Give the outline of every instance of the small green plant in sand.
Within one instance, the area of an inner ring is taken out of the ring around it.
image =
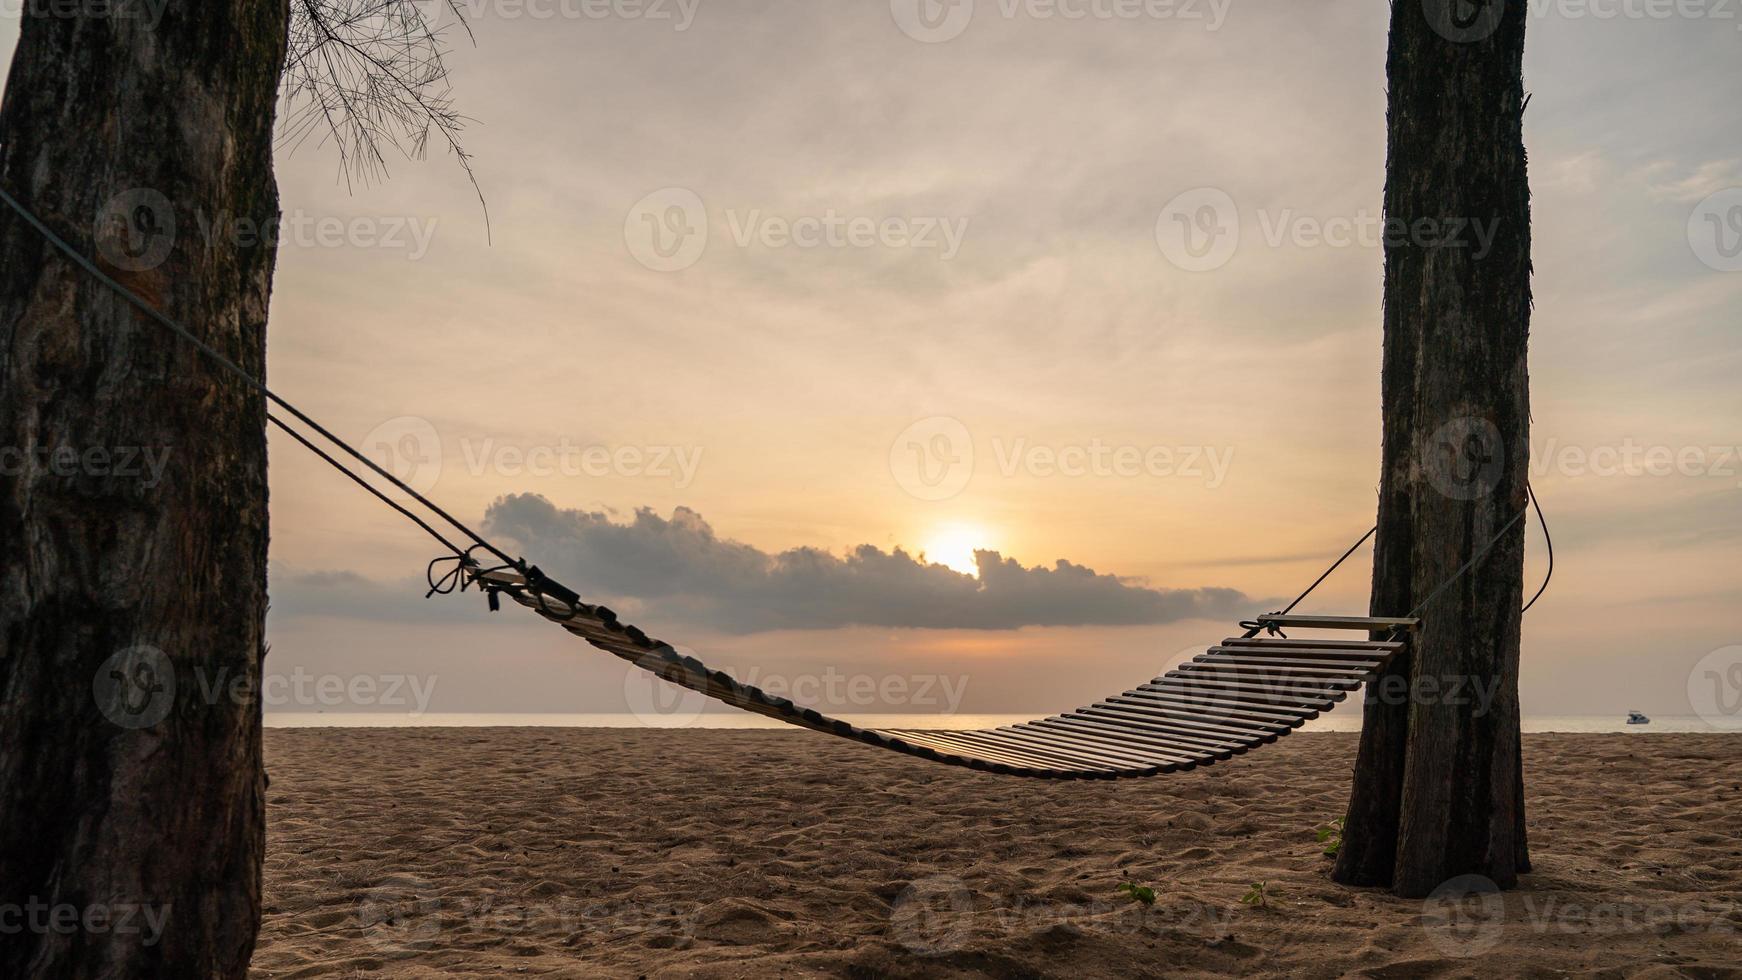
[[[1328,857],[1335,857],[1338,853],[1343,842],[1343,834],[1345,818],[1340,817],[1335,819],[1328,825],[1318,828],[1316,832],[1318,842],[1325,845],[1322,853]]]
[[[1268,882],[1254,882],[1247,893],[1241,897],[1240,902],[1257,908],[1269,908],[1268,899],[1270,895],[1268,888]]]
[[[1116,890],[1128,896],[1132,901],[1140,903],[1146,906],[1152,906],[1156,898],[1156,893],[1152,888],[1127,881],[1119,884]]]

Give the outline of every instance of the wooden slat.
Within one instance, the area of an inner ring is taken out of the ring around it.
[[[1091,706],[1086,708],[1078,708],[1069,715],[1075,719],[1082,719],[1113,728],[1119,728],[1155,738],[1170,738],[1195,754],[1211,755],[1212,759],[1224,759],[1230,755],[1243,755],[1255,743],[1236,740],[1218,740],[1200,735],[1184,735],[1170,729],[1160,729],[1138,717]]]
[[[1057,768],[1052,763],[1036,758],[1021,758],[999,754],[975,753],[964,746],[937,738],[935,732],[905,731],[895,731],[890,734],[912,744],[925,746],[946,756],[966,758],[980,758],[986,761],[994,761],[1026,770],[1050,771]]]
[[[1252,731],[1243,728],[1225,727],[1203,722],[1186,721],[1164,715],[1140,705],[1124,704],[1115,698],[1096,703],[1090,709],[1120,713],[1159,728],[1169,728],[1184,734],[1197,734],[1203,737],[1217,739],[1225,743],[1248,744],[1255,740],[1274,741],[1276,736],[1270,732]]]
[[[1225,639],[1220,645],[1226,647],[1278,648],[1284,649],[1301,647],[1328,650],[1372,650],[1397,651],[1405,645],[1400,641],[1368,641],[1303,638],[1237,637]]]
[[[1249,732],[1281,733],[1293,726],[1277,721],[1257,721],[1241,719],[1213,719],[1204,714],[1152,701],[1144,700],[1125,695],[1118,695],[1105,699],[1104,704],[1116,704],[1140,709],[1156,716],[1209,730],[1231,732],[1243,735]]]
[[[1251,747],[1252,743],[1244,734],[1231,731],[1207,731],[1146,714],[1141,709],[1100,701],[1070,712],[1074,715],[1088,715],[1099,721],[1111,723],[1117,721],[1142,731],[1148,731],[1198,745],[1203,748],[1231,748],[1237,752]]]
[[[1037,745],[1043,748],[1053,748],[1118,766],[1123,770],[1137,770],[1154,769],[1163,764],[1161,760],[1145,755],[1131,746],[1119,746],[1097,742],[1075,734],[1042,729],[1034,730],[1025,725],[1009,726],[994,730],[997,734]]]
[[[1291,713],[1265,712],[1258,709],[1210,705],[1202,702],[1144,691],[1127,692],[1119,697],[1156,703],[1173,709],[1194,712],[1208,719],[1228,718],[1298,728],[1308,720],[1308,714],[1317,715],[1309,709],[1301,709]]]
[[[980,754],[995,758],[1001,756],[1014,759],[1025,760],[1028,767],[1049,769],[1059,772],[1110,771],[1109,767],[1087,766],[1075,760],[1061,758],[1055,754],[998,743],[990,743],[985,740],[970,737],[971,733],[962,731],[941,731],[930,733],[930,737],[937,741],[956,746],[955,751],[965,755]]]
[[[1164,676],[1171,678],[1206,678],[1229,681],[1240,684],[1274,687],[1287,690],[1336,690],[1347,691],[1359,686],[1361,681],[1357,679],[1309,677],[1278,672],[1256,673],[1242,671],[1232,666],[1224,667],[1213,664],[1189,664]]]
[[[1151,764],[1175,771],[1200,764],[1208,764],[1214,760],[1214,754],[1205,751],[1187,750],[1159,745],[1140,738],[1130,737],[1133,733],[1118,733],[1105,730],[1093,730],[1081,725],[1067,724],[1055,718],[1049,718],[1027,723],[1022,727],[1031,727],[1039,731],[1067,734],[1092,744],[1103,744],[1111,748],[1126,747],[1138,753],[1139,757],[1149,758]]]
[[[1141,746],[1145,752],[1152,753],[1174,765],[1194,764],[1210,758],[1226,759],[1233,755],[1231,750],[1212,751],[1193,747],[1184,747],[1133,731],[1100,726],[1080,717],[1058,716],[1028,723],[1037,727],[1076,732],[1083,735],[1112,743]]]
[[[1343,653],[1335,651],[1299,651],[1291,653],[1277,651],[1214,648],[1200,656],[1219,660],[1252,661],[1277,665],[1320,666],[1332,669],[1377,669],[1389,661],[1390,657],[1385,655]]]
[[[1194,659],[1201,663],[1207,658],[1219,662],[1257,666],[1284,665],[1292,667],[1307,667],[1345,671],[1363,671],[1377,669],[1383,661],[1382,658],[1352,658],[1341,660],[1300,658],[1217,650]]]
[[[1100,772],[1113,775],[1132,768],[1116,762],[1099,759],[1085,752],[1072,751],[1062,746],[1052,747],[1040,744],[1036,740],[1008,737],[1004,733],[985,730],[965,730],[950,733],[951,735],[971,744],[984,744],[994,747],[1007,747],[1014,750],[1056,760],[1055,764],[1085,772]]]
[[[1193,670],[1210,668],[1245,674],[1266,674],[1300,678],[1304,680],[1330,679],[1335,680],[1357,680],[1372,672],[1373,667],[1362,664],[1346,665],[1328,668],[1307,666],[1287,661],[1278,661],[1255,663],[1244,663],[1235,658],[1227,658],[1204,655],[1180,665],[1180,670]]]
[[[1202,685],[1196,685],[1188,689],[1175,680],[1160,678],[1156,682],[1140,686],[1127,694],[1144,692],[1188,699],[1209,699],[1211,703],[1232,703],[1251,706],[1267,710],[1285,712],[1299,710],[1322,711],[1330,710],[1335,703],[1327,696],[1313,697],[1279,696],[1272,694],[1254,694],[1241,691],[1211,689]]]
[[[1205,674],[1191,679],[1169,675],[1156,684],[1142,685],[1142,689],[1162,693],[1185,692],[1200,692],[1225,696],[1216,692],[1241,695],[1275,704],[1307,704],[1325,710],[1333,703],[1343,700],[1346,696],[1343,692],[1334,690],[1310,690],[1284,689],[1274,685],[1256,686],[1224,681]]]
[[[1268,614],[1257,617],[1258,622],[1281,627],[1382,631],[1398,628],[1413,630],[1419,626],[1421,620],[1413,618],[1363,617],[1315,616]]]
[[[998,761],[1021,769],[1045,772],[1057,772],[1059,768],[1056,763],[1036,756],[1023,756],[1000,752],[991,752],[979,747],[972,747],[941,737],[941,733],[931,732],[898,731],[890,733],[904,740],[929,746],[935,750],[950,755],[967,758],[978,757],[992,761]]]
[[[1199,758],[1206,754],[1213,758],[1224,759],[1245,751],[1244,745],[1228,745],[1185,736],[1181,736],[1147,727],[1137,720],[1123,716],[1089,713],[1089,708],[1080,708],[1068,714],[1057,716],[1047,721],[1065,721],[1087,723],[1097,728],[1117,730],[1118,734],[1144,739],[1186,754],[1188,758]]]
[[[1219,712],[1231,712],[1287,724],[1316,717],[1320,713],[1319,709],[1302,706],[1275,705],[1259,702],[1238,701],[1231,698],[1210,698],[1201,694],[1165,693],[1137,689],[1124,693],[1120,696],[1157,700],[1212,714]]]

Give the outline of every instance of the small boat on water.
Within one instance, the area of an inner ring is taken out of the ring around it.
[[[1641,712],[1636,711],[1629,711],[1626,723],[1630,725],[1642,725],[1651,723],[1649,717]]]

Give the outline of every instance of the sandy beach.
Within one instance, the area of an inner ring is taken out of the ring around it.
[[[253,966],[255,976],[1069,976],[1204,975],[1425,977],[1507,975],[1742,977],[1742,738],[1724,735],[1528,735],[1525,743],[1534,873],[1504,897],[1457,891],[1425,903],[1331,885],[1315,830],[1342,812],[1357,736],[1307,733],[1202,772],[1115,783],[1058,783],[993,777],[904,758],[806,732],[528,729],[268,730],[269,816],[265,920]],[[1118,888],[1125,881],[1154,889],[1154,905],[1139,904]],[[1241,900],[1263,881],[1263,905]]]

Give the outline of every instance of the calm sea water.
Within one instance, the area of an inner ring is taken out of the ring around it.
[[[769,719],[740,712],[705,712],[698,715],[679,714],[642,716],[630,714],[441,713],[266,713],[265,724],[269,727],[475,727],[498,726],[525,727],[779,729],[788,727]],[[1575,733],[1668,733],[1738,731],[1739,726],[1720,728],[1696,715],[1658,715],[1647,725],[1626,725],[1624,714],[1602,716],[1536,716],[1523,719],[1523,730],[1528,733],[1564,732]],[[992,728],[1032,720],[1033,715],[971,714],[942,715],[938,714],[870,715],[843,715],[854,724],[882,729],[955,729]],[[1338,710],[1306,724],[1301,731],[1355,732],[1361,730],[1361,712]]]

